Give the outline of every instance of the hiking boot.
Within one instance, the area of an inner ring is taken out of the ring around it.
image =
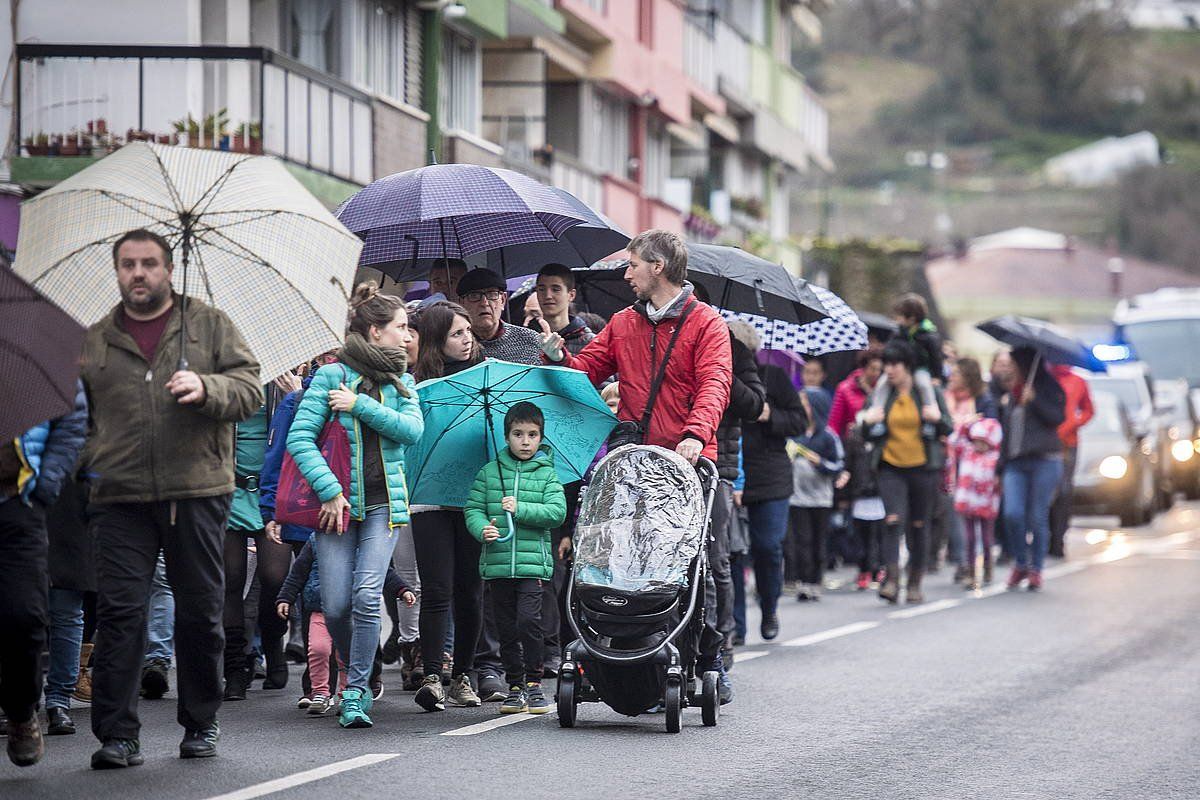
[[[9,720],[7,726],[7,749],[8,755],[13,764],[19,767],[33,766],[44,756],[45,746],[38,718],[35,712],[26,722],[16,723]]]
[[[201,729],[190,729],[186,731],[180,745],[179,752],[181,759],[208,758],[217,756],[217,743],[220,738],[220,731],[219,724],[215,721],[210,725]]]
[[[856,581],[856,589],[859,591],[864,591],[868,589],[871,582],[871,574],[868,572],[859,572]]]
[[[508,693],[499,710],[501,714],[507,714],[522,713],[528,711],[528,703],[525,689],[519,685],[511,685],[509,689]]]
[[[325,714],[330,710],[331,706],[330,698],[326,695],[322,694],[314,694],[307,709],[307,714],[315,716],[320,716]]]
[[[92,687],[89,666],[94,647],[93,643],[86,643],[81,646],[80,659],[80,667],[74,692],[72,696],[75,700],[85,703],[90,703],[92,698]]]
[[[142,669],[141,684],[141,696],[149,700],[157,700],[162,698],[169,689],[168,673],[169,669],[169,662],[160,658],[148,660]]]
[[[426,675],[414,698],[415,702],[427,712],[440,711],[445,710],[445,691],[441,683],[441,678],[439,674]]]
[[[1006,589],[1010,591],[1018,589],[1023,580],[1027,577],[1028,573],[1025,569],[1018,567],[1014,567],[1011,572],[1006,584]]]
[[[246,695],[250,680],[250,672],[246,669],[237,669],[226,674],[225,679],[225,688],[223,698],[226,701],[242,701],[246,699]]]
[[[899,566],[889,564],[887,568],[885,577],[878,590],[878,596],[889,603],[894,605],[898,602],[900,590],[899,581]]]
[[[480,672],[478,678],[478,695],[483,702],[495,702],[502,701],[507,698],[507,693],[504,682],[499,676],[489,672]]]
[[[289,678],[288,662],[284,654],[283,644],[281,640],[266,653],[267,675],[261,687],[265,690],[276,690],[286,688]]]
[[[549,712],[552,707],[552,703],[543,693],[540,683],[534,682],[529,682],[526,686],[526,691],[527,709],[530,714],[544,714]]]
[[[480,707],[482,703],[479,697],[472,688],[469,677],[464,673],[453,679],[447,693],[446,698],[450,705],[461,707]]]
[[[349,688],[342,691],[341,696],[339,723],[340,727],[356,729],[373,727],[373,723],[367,714],[366,707],[364,703],[364,693],[357,689]]]
[[[924,597],[921,588],[921,584],[923,576],[923,572],[910,567],[908,571],[908,577],[906,591],[906,602],[909,604],[919,604],[924,602]]]
[[[773,613],[769,614],[764,613],[760,626],[760,633],[763,639],[767,641],[775,640],[779,633],[779,623],[777,614]]]
[[[140,765],[145,761],[140,749],[140,742],[136,739],[114,739],[104,739],[101,747],[91,755],[91,767],[96,770],[115,769]]]
[[[52,707],[47,709],[47,716],[48,720],[47,735],[70,735],[76,733],[76,726],[69,714],[68,709],[61,707]]]
[[[1031,570],[1028,574],[1028,583],[1027,587],[1028,591],[1040,591],[1043,585],[1043,580],[1041,572],[1036,570]]]

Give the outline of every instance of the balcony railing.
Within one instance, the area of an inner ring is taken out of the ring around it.
[[[750,52],[748,40],[733,28],[722,21],[717,21],[715,25],[715,44],[716,52],[721,54],[716,66],[717,76],[721,90],[727,95],[737,95],[744,99],[750,87]]]
[[[693,22],[689,20],[684,26],[683,54],[686,73],[703,88],[711,92],[717,91],[717,78],[714,57],[714,40],[706,25]]]
[[[591,208],[604,211],[603,202],[603,187],[599,177],[578,162],[561,154],[556,154],[551,168],[552,184],[557,187],[568,191]]]
[[[208,149],[271,154],[316,171],[361,184],[373,181],[373,119],[370,96],[328,75],[262,47],[18,44],[16,124],[22,155],[83,155],[107,152],[132,139]]]

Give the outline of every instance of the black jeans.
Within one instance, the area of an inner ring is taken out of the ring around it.
[[[276,544],[267,537],[264,531],[229,530],[225,538],[223,559],[226,579],[223,620],[225,635],[224,670],[226,674],[250,668],[248,631],[253,632],[247,622],[245,590],[248,565],[247,538],[254,538],[256,544],[258,589],[257,598],[257,625],[261,632],[262,650],[267,659],[268,670],[286,665],[283,655],[283,637],[287,634],[288,622],[280,618],[275,611],[275,600],[291,565],[293,547],[290,543]]]
[[[940,472],[923,467],[897,468],[883,463],[879,469],[878,486],[886,511],[883,557],[886,564],[899,564],[899,541],[903,533],[909,553],[909,568],[911,573],[919,574],[923,573],[929,549],[929,528]]]
[[[221,667],[224,644],[222,613],[224,597],[223,547],[232,494],[213,497],[144,503],[94,505],[92,523],[98,550],[98,626],[93,675],[92,730],[98,739],[138,738],[140,731],[137,703],[146,642],[146,601],[160,548],[164,552],[167,578],[175,597],[175,637],[178,690],[177,722],[190,731],[205,728],[214,723],[223,695]]]
[[[501,655],[508,685],[523,685],[527,682],[541,683],[543,673],[544,645],[542,614],[543,581],[530,578],[496,579],[488,581],[499,638]]]
[[[873,575],[881,566],[882,534],[883,521],[852,519],[851,523],[855,534],[858,538],[861,547],[859,565],[859,571]]]
[[[720,479],[714,499],[712,517],[712,530],[708,545],[708,555],[714,595],[710,598],[708,594],[710,587],[706,585],[706,608],[710,609],[711,620],[721,640],[721,647],[730,648],[735,631],[734,610],[734,590],[730,558],[730,541],[729,537],[733,506],[732,483]]]
[[[45,524],[45,509],[38,505],[28,506],[18,497],[0,502],[0,707],[11,722],[26,722],[35,714],[42,692],[41,654],[45,646],[48,621],[48,539]]]
[[[792,506],[790,510],[792,530],[794,536],[797,567],[797,578],[801,583],[821,585],[825,565],[826,549],[826,536],[831,512],[830,508]]]
[[[1050,509],[1050,537],[1048,551],[1049,555],[1061,557],[1065,555],[1065,534],[1069,526],[1073,496],[1073,478],[1077,456],[1077,448],[1064,448],[1063,472],[1058,491]]]
[[[493,674],[499,676],[504,672],[504,666],[500,651],[500,636],[494,613],[494,605],[489,582],[484,582],[482,600],[482,623],[474,658],[474,667],[478,674]]]
[[[462,510],[438,510],[414,514],[411,523],[418,569],[421,584],[420,638],[425,674],[436,674],[440,671],[447,630],[447,620],[453,599],[455,635],[453,675],[457,676],[471,671],[474,665],[475,651],[482,624],[482,583],[479,573],[480,544],[467,530]]]

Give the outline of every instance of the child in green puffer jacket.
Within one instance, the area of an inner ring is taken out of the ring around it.
[[[500,707],[500,713],[547,713],[552,705],[541,691],[544,651],[542,618],[542,581],[553,579],[553,560],[550,530],[560,526],[566,518],[566,498],[549,449],[543,446],[544,416],[536,405],[523,401],[511,407],[505,417],[506,449],[479,471],[464,511],[468,531],[483,543],[480,561],[480,574],[488,583],[510,693]]]

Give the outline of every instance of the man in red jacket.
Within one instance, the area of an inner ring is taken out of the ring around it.
[[[551,362],[584,371],[597,387],[615,373],[620,381],[620,404],[616,415],[622,421],[640,421],[648,402],[651,384],[686,309],[687,316],[672,349],[663,381],[653,408],[644,442],[674,450],[694,464],[700,455],[715,460],[717,456],[716,430],[728,404],[732,381],[731,352],[728,329],[716,310],[693,297],[693,287],[686,281],[687,249],[678,234],[653,229],[638,235],[629,243],[629,263],[625,277],[639,301],[614,315],[608,325],[575,357],[564,350],[562,337],[547,331],[542,348]]]
[[[638,235],[628,244],[629,262],[625,277],[638,298],[636,304],[615,314],[607,326],[574,357],[565,350],[563,339],[543,323],[543,351],[551,362],[584,371],[596,387],[616,373],[621,387],[617,417],[624,422],[641,422],[647,406],[652,384],[666,357],[666,370],[644,436],[645,443],[670,448],[694,464],[701,455],[715,462],[717,455],[716,431],[729,403],[733,375],[729,328],[715,309],[693,297],[693,286],[687,282],[687,248],[680,236],[664,230],[651,230]],[[720,689],[722,703],[732,700],[732,687],[723,667],[721,652],[722,638],[716,630],[715,587],[706,596],[707,620],[700,646],[698,669],[721,672]],[[669,357],[664,356],[674,340]]]
[[[1061,386],[1065,395],[1065,419],[1058,429],[1058,434],[1064,446],[1064,468],[1058,492],[1050,510],[1050,539],[1048,555],[1065,558],[1065,534],[1069,524],[1073,490],[1073,476],[1075,468],[1079,431],[1094,416],[1094,409],[1087,381],[1063,365],[1054,365],[1049,369]]]

